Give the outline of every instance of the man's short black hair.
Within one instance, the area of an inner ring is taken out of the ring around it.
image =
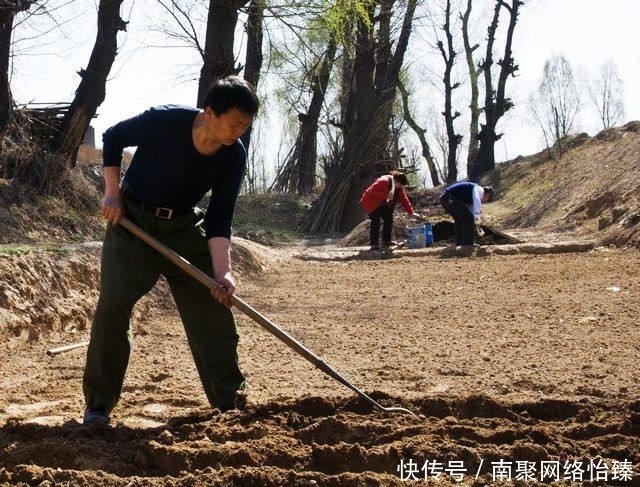
[[[483,186],[484,194],[488,194],[489,196],[489,202],[493,201],[494,195],[494,191],[492,187],[488,186]]]
[[[257,114],[260,104],[253,86],[241,77],[235,76],[229,76],[219,79],[213,83],[203,101],[203,108],[210,107],[218,117],[234,108],[235,108],[253,117]]]

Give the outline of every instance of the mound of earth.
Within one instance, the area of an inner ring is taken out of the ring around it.
[[[0,247],[0,274],[3,278],[0,282],[0,339],[18,335],[24,342],[37,340],[43,334],[54,332],[78,332],[88,329],[98,297],[101,243],[96,242],[91,244],[80,244],[60,246],[34,247],[24,246]],[[261,273],[280,258],[280,253],[254,242],[234,237],[231,251],[235,276],[240,278]],[[151,307],[166,307],[160,303],[172,302],[166,282],[162,278],[153,291],[136,305],[133,317],[134,328],[139,331],[144,329],[143,325]]]
[[[233,265],[234,275],[237,277],[242,277],[246,275],[254,275],[263,272],[280,259],[283,253],[255,242],[234,236],[232,239],[231,254],[231,260]]]
[[[93,198],[92,209],[79,208],[62,199],[50,197],[41,197],[34,190],[19,184],[0,178],[0,244],[37,244],[41,243],[54,244],[100,239],[104,224],[97,211],[99,203],[97,192],[89,187],[84,175],[76,174],[79,183],[87,186],[87,198]]]
[[[498,199],[494,204],[488,205],[487,210],[506,227],[538,227],[547,231],[567,232],[577,236],[595,236],[602,244],[631,245],[640,246],[640,158],[637,153],[640,142],[640,122],[631,122],[622,127],[605,130],[593,137],[582,134],[563,141],[566,152],[556,157],[550,157],[549,151],[543,151],[533,156],[516,158],[512,161],[501,164],[486,179],[497,191]]]

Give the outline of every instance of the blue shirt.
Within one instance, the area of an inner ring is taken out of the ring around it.
[[[474,215],[474,218],[479,218],[482,204],[482,199],[484,192],[484,188],[477,184],[470,182],[465,181],[461,182],[455,183],[445,189],[444,193],[453,195],[456,198],[464,203]]]
[[[232,220],[246,165],[246,152],[240,140],[229,146],[223,146],[213,155],[202,155],[195,148],[192,137],[192,128],[198,109],[176,105],[165,105],[152,108],[136,116],[118,123],[103,133],[103,162],[105,167],[121,165],[122,152],[125,147],[137,146],[137,150],[124,177],[123,182],[139,201],[152,206],[184,210],[194,207],[208,191],[212,191],[211,197],[204,220],[207,239],[214,237],[230,238]]]

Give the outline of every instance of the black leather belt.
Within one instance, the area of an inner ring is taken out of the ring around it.
[[[126,187],[122,187],[122,192],[123,198],[127,200],[144,209],[152,211],[156,217],[166,220],[170,220],[175,217],[179,214],[183,214],[188,211],[184,209],[176,209],[161,207],[157,207],[143,202],[137,198],[131,190]]]

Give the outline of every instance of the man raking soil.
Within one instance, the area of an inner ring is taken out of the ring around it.
[[[108,423],[110,414],[119,400],[130,351],[131,334],[129,321],[134,304],[152,288],[162,274],[167,280],[184,324],[187,337],[205,393],[212,407],[224,410],[234,408],[237,394],[244,386],[244,377],[238,366],[237,355],[238,334],[229,306],[235,287],[230,258],[231,223],[246,164],[246,152],[240,140],[258,111],[259,103],[252,87],[240,77],[228,77],[214,83],[204,100],[204,110],[180,106],[159,106],[117,124],[106,131],[103,137],[105,195],[102,204],[102,214],[109,222],[105,235],[102,254],[100,295],[92,327],[83,382],[86,410],[84,416],[84,424]],[[148,233],[186,257],[203,272],[213,276],[220,285],[213,290],[214,300],[208,290],[118,224],[125,213]],[[137,145],[137,150],[120,186],[120,168],[123,148]],[[210,190],[212,195],[205,215],[194,206]]]
[[[204,101],[204,110],[178,106],[161,106],[119,123],[107,130],[104,135],[105,196],[102,205],[102,214],[109,221],[103,245],[100,295],[92,327],[83,381],[86,408],[83,421],[85,425],[107,424],[111,412],[119,400],[129,358],[131,341],[130,318],[134,304],[154,286],[161,274],[166,278],[180,314],[197,369],[207,398],[212,408],[224,411],[235,408],[238,400],[243,400],[244,377],[238,366],[237,352],[238,336],[231,308],[233,304],[326,373],[353,390],[366,400],[384,411],[408,411],[401,408],[385,408],[350,384],[326,364],[236,296],[230,256],[231,223],[246,164],[246,152],[239,139],[251,124],[259,106],[254,89],[239,77],[228,77],[214,83]],[[119,186],[122,149],[132,146],[138,147],[128,170]],[[207,211],[203,214],[195,205],[208,191],[212,193]]]

